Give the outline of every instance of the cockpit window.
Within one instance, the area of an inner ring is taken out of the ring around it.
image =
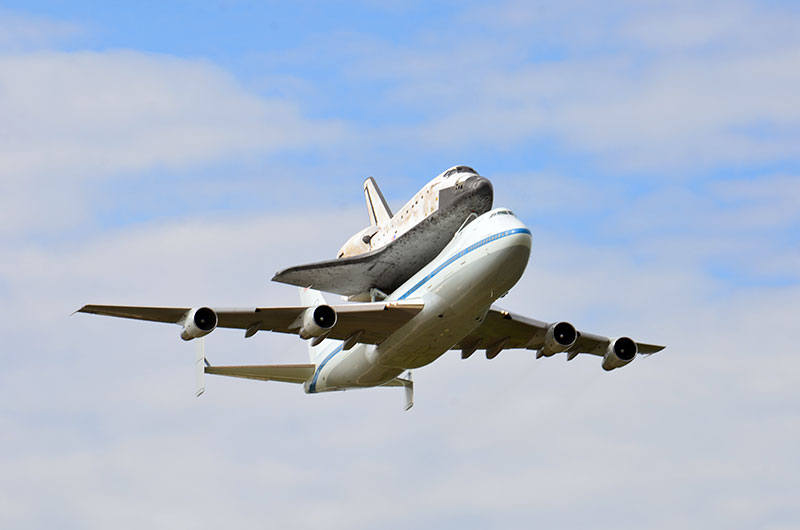
[[[490,217],[490,218],[494,217],[498,215],[515,215],[509,210],[501,210],[494,212]]]
[[[447,178],[457,173],[466,173],[479,174],[473,168],[466,166],[457,166],[444,173],[443,178]]]

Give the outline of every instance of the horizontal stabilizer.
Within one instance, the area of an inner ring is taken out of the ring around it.
[[[311,364],[298,364],[294,365],[262,365],[240,366],[207,366],[204,373],[233,377],[266,381],[276,381],[303,384],[313,376],[315,369],[315,365]]]

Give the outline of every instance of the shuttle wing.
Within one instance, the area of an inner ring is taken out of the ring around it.
[[[387,293],[395,290],[435,257],[448,243],[464,218],[457,219],[453,225],[447,225],[451,221],[435,213],[384,247],[359,255],[290,267],[275,274],[271,280],[301,287],[310,287],[317,290],[349,296],[353,296],[369,292],[372,287]]]
[[[374,287],[386,292],[391,292],[415,273],[422,265],[416,264],[406,267],[402,260],[403,254],[395,247],[391,245],[356,256],[311,263],[292,267],[277,272],[271,280],[301,287],[308,287],[318,290],[348,296],[352,296],[367,292]]]
[[[502,349],[524,348],[529,349],[539,349],[543,347],[549,323],[544,322],[511,313],[507,311],[496,309],[491,309],[481,325],[452,348],[467,351],[473,351],[477,349],[489,349],[502,343]],[[604,355],[611,339],[604,336],[579,331],[574,346],[567,351],[571,358],[580,353],[587,353],[600,356]],[[636,342],[639,354],[649,355],[661,351],[664,346]]]
[[[420,301],[406,300],[400,301],[342,304],[330,306],[336,311],[337,321],[326,338],[345,340],[360,333],[358,343],[379,344],[422,310],[423,305]],[[308,306],[288,307],[238,308],[214,308],[218,321],[217,327],[243,329],[248,337],[261,330],[295,334],[299,333],[299,321]],[[192,308],[146,307],[129,306],[85,305],[78,312],[158,322],[179,324]]]

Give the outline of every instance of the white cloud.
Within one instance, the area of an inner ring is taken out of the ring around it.
[[[776,46],[796,46],[797,42],[794,19],[798,14],[796,7],[788,3],[768,5],[752,2],[738,1],[713,1],[700,4],[693,2],[663,2],[659,5],[645,7],[637,12],[620,26],[621,36],[638,45],[643,45],[654,51],[685,51],[696,54],[729,50],[737,51],[760,49],[772,49]]]
[[[687,58],[654,61],[644,66],[617,59],[532,65],[513,72],[476,72],[474,83],[454,89],[447,104],[452,109],[454,94],[459,105],[425,129],[424,142],[447,146],[482,143],[498,146],[519,145],[531,139],[554,136],[571,150],[596,155],[612,167],[638,170],[659,167],[659,171],[679,170],[691,172],[734,163],[764,162],[782,158],[794,159],[800,126],[800,103],[793,93],[800,79],[792,66],[798,62],[798,50],[732,58],[698,59]],[[420,79],[418,84],[408,83],[406,97],[415,98],[428,82]]]
[[[187,168],[255,153],[264,154],[318,148],[335,144],[344,132],[343,126],[331,121],[315,121],[304,118],[295,104],[288,100],[266,100],[250,92],[228,73],[209,62],[129,51],[100,52],[43,52],[0,55],[0,116],[4,116],[0,132],[0,177],[4,185],[0,224],[7,233],[54,222],[70,222],[86,206],[77,201],[81,186],[132,172],[162,168]]]
[[[84,29],[79,24],[28,15],[15,12],[0,10],[0,50],[15,50],[44,47],[60,41],[74,38],[84,33]]]
[[[422,149],[518,148],[538,139],[553,139],[570,153],[590,154],[615,170],[689,174],[718,167],[797,160],[796,146],[800,140],[800,99],[796,97],[800,40],[794,30],[798,14],[791,6],[765,6],[748,2],[716,3],[701,7],[685,2],[667,2],[644,8],[627,2],[598,5],[580,2],[556,6],[521,3],[479,8],[407,47],[373,43],[360,52],[344,48],[337,57],[353,76],[388,87],[380,91],[388,105],[398,105],[425,116],[418,124],[387,127],[386,134]]]
[[[323,126],[318,129],[301,117],[297,109],[288,101],[265,101],[248,92],[230,75],[208,62],[125,51],[107,52],[47,52],[3,57],[1,65],[3,87],[2,112],[6,118],[3,147],[4,173],[13,176],[39,175],[56,171],[69,175],[87,172],[91,174],[138,170],[156,165],[177,166],[200,163],[257,149],[274,150],[311,145],[331,132]]]

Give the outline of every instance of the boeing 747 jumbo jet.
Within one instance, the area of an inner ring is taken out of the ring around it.
[[[197,396],[205,391],[204,373],[267,381],[279,381],[301,384],[309,394],[355,388],[387,386],[406,388],[406,410],[413,405],[413,384],[409,371],[429,364],[451,349],[459,349],[464,360],[481,348],[490,360],[507,348],[535,349],[537,358],[565,353],[569,361],[582,352],[602,357],[602,368],[611,370],[627,365],[639,354],[648,355],[662,350],[663,346],[641,343],[626,337],[611,338],[579,331],[569,322],[548,323],[516,315],[490,306],[517,283],[526,267],[531,251],[531,231],[508,209],[499,208],[478,216],[471,214],[440,254],[381,301],[328,305],[319,291],[301,288],[301,305],[293,307],[236,308],[174,308],[85,305],[79,312],[177,324],[182,327],[181,338],[188,340],[202,338],[219,327],[244,329],[247,338],[262,330],[297,334],[308,342],[309,362],[302,365],[210,366],[200,347],[195,363],[197,378]]]

